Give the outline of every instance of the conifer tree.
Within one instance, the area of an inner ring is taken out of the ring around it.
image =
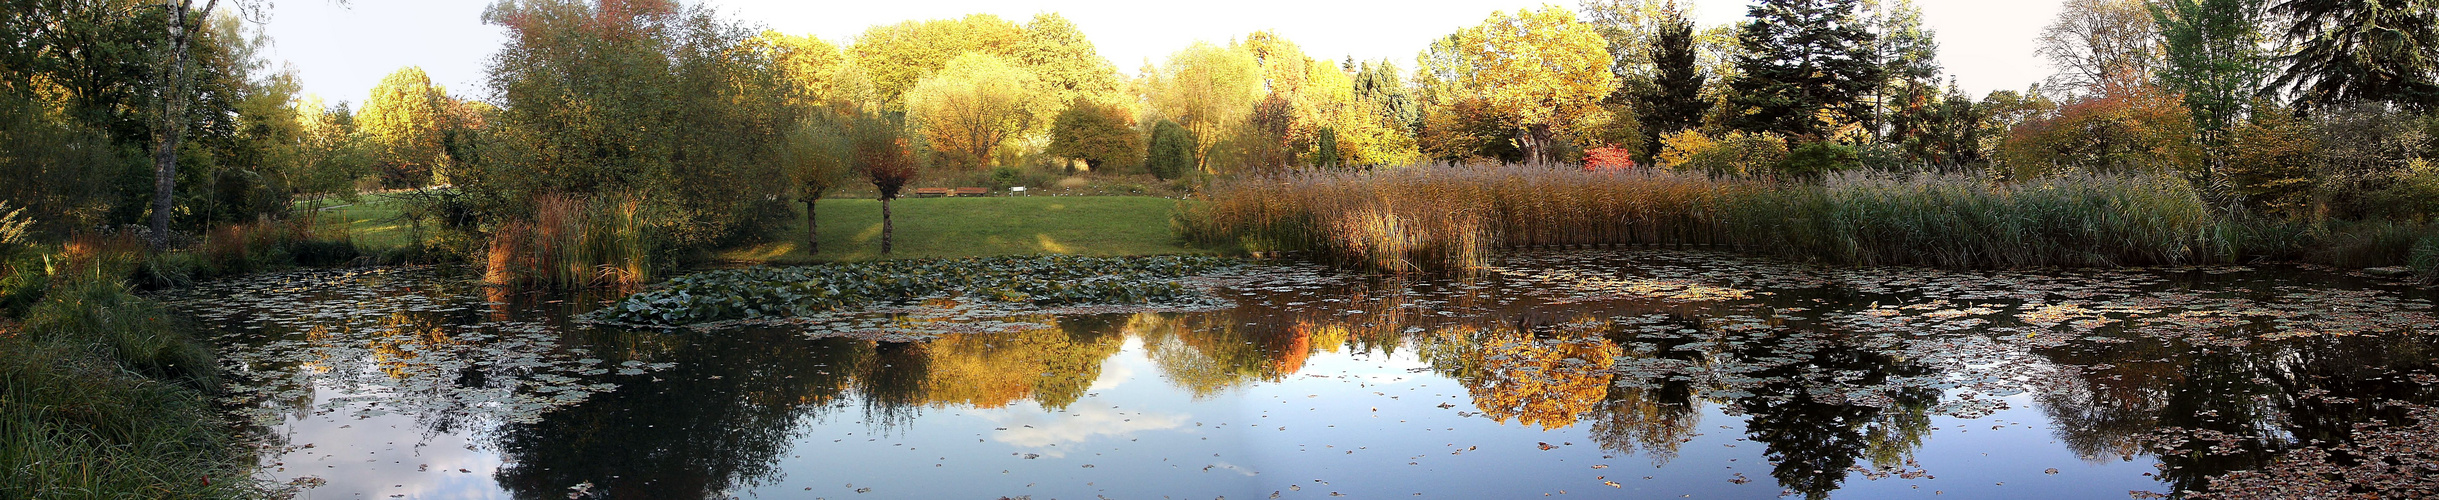
[[[1873,55],[1874,36],[1855,16],[1860,0],[1760,0],[1748,10],[1749,21],[1739,33],[1739,43],[1745,51],[1735,59],[1740,76],[1732,85],[1735,94],[1730,103],[1742,109],[1729,120],[1732,127],[1749,132],[1774,132],[1793,137],[1823,137],[1838,123],[1852,123],[1868,115],[1871,106],[1860,98],[1881,81],[1885,70]]]

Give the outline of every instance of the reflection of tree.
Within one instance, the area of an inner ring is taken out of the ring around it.
[[[672,370],[641,376],[659,379],[648,384],[637,379],[614,391],[594,395],[588,400],[544,415],[539,423],[506,425],[497,445],[506,461],[495,479],[518,498],[565,498],[569,486],[590,481],[595,492],[620,498],[702,498],[776,478],[775,461],[789,444],[790,431],[799,420],[820,411],[849,386],[847,367],[868,366],[874,351],[863,342],[843,340],[803,341],[784,331],[733,331],[690,337],[666,351],[653,353],[654,361],[675,362]],[[595,354],[615,362],[633,355],[618,348],[626,336],[666,336],[659,333],[595,333],[590,343]]]
[[[1077,400],[1098,376],[1101,362],[1118,351],[1125,338],[1103,324],[1100,329],[1086,323],[1071,329],[1037,328],[1010,333],[951,335],[926,343],[925,354],[929,356],[924,398],[933,405],[959,405],[980,408],[1000,408],[1029,396],[1046,408],[1060,409]],[[1053,321],[1045,317],[1034,321]]]
[[[1847,389],[1881,386],[1891,377],[1926,374],[1929,368],[1832,337],[1825,346],[1804,353],[1809,362],[1781,364],[1750,374],[1763,380],[1749,391],[1755,394],[1734,403],[1749,415],[1745,428],[1752,440],[1766,444],[1766,455],[1773,464],[1772,476],[1785,488],[1818,500],[1833,492],[1862,457],[1898,462],[1918,445],[1928,426],[1925,412],[1938,394],[1921,388],[1896,388],[1889,407],[1875,407],[1847,400]],[[1741,360],[1787,355],[1773,350],[1786,347],[1775,342],[1753,342],[1733,353]]]
[[[1151,318],[1134,328],[1142,337],[1152,359],[1168,380],[1199,398],[1208,397],[1253,381],[1277,381],[1295,373],[1313,352],[1316,325],[1302,322],[1282,327],[1266,322],[1256,322],[1257,326],[1243,326],[1246,322],[1229,313]]]
[[[1676,457],[1682,443],[1693,435],[1700,419],[1699,403],[1694,385],[1684,378],[1661,373],[1647,378],[1628,378],[1619,380],[1610,386],[1606,399],[1586,417],[1590,422],[1591,439],[1607,450],[1622,454],[1641,453],[1650,458],[1655,466],[1665,465]],[[1689,337],[1651,338],[1649,350],[1620,350],[1620,358],[1668,358],[1690,365],[1706,361],[1704,357],[1677,347],[1692,342]],[[1681,329],[1699,329],[1701,321],[1680,315],[1672,315],[1668,324]],[[1640,339],[1621,328],[1610,333],[1614,343],[1623,344]]]
[[[1477,367],[1476,376],[1461,378],[1479,410],[1503,424],[1510,417],[1525,425],[1539,425],[1545,430],[1572,426],[1579,416],[1591,411],[1609,394],[1610,370],[1618,354],[1618,348],[1598,332],[1596,323],[1578,323],[1563,326],[1545,339],[1523,331],[1497,330],[1475,338],[1477,347],[1468,351],[1466,363]]]
[[[2439,339],[2415,336],[2351,336],[2256,343],[2238,348],[2199,348],[2180,344],[2099,351],[2059,349],[2046,355],[2062,363],[2087,366],[2075,376],[2043,389],[2042,406],[2059,424],[2061,438],[2082,453],[2135,455],[2152,451],[2164,465],[2159,477],[2173,491],[2207,491],[2215,479],[2238,469],[2308,476],[2319,472],[2293,470],[2275,460],[2300,448],[2334,448],[2356,440],[2356,425],[2368,422],[2408,423],[2409,406],[2384,403],[2401,400],[2420,404],[2439,399],[2439,390],[2402,375],[2432,368]],[[2357,461],[2365,457],[2338,456],[2339,463]]]

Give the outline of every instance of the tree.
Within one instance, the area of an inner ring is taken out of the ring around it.
[[[194,9],[194,0],[163,0],[163,7],[171,12],[171,21],[165,35],[168,41],[162,48],[166,53],[160,58],[167,61],[156,80],[161,87],[158,92],[159,109],[155,117],[153,154],[155,186],[150,228],[152,249],[157,252],[166,249],[176,188],[177,152],[188,123],[186,119],[191,91],[188,85],[191,74],[191,49],[220,0],[207,0],[200,10]]]
[[[1762,0],[1751,7],[1738,39],[1745,53],[1735,57],[1740,76],[1733,83],[1732,103],[1742,113],[1733,117],[1730,125],[1740,130],[1783,134],[1795,138],[1825,138],[1837,127],[1860,122],[1870,113],[1870,105],[1860,98],[1880,85],[1885,71],[1873,55],[1875,38],[1855,16],[1859,0]]]
[[[2016,127],[2001,148],[2002,158],[2012,174],[2020,178],[2064,172],[2193,174],[2202,153],[2192,139],[2194,131],[2190,117],[2175,98],[2153,87],[2135,87],[2077,101],[2060,108],[2054,115],[2035,118]]]
[[[1002,56],[1013,56],[1026,35],[1025,30],[1012,22],[989,14],[974,14],[964,18],[923,21],[908,21],[893,25],[872,27],[859,36],[845,51],[852,64],[868,76],[883,111],[901,111],[906,110],[905,93],[933,73],[945,68],[953,60],[968,53],[979,52]]]
[[[747,42],[747,46],[759,52],[773,64],[785,86],[791,105],[807,109],[817,106],[839,106],[854,102],[841,75],[847,64],[845,56],[837,46],[813,36],[793,36],[766,30]]]
[[[1161,120],[1174,121],[1196,138],[1221,138],[1233,136],[1265,94],[1262,67],[1250,52],[1198,42],[1170,56],[1166,65],[1149,74],[1142,86],[1147,107],[1146,121]],[[1184,143],[1192,146],[1194,167],[1207,171],[1212,169],[1208,161],[1214,141],[1193,140]]]
[[[1883,142],[1902,143],[1928,132],[1918,127],[1927,120],[1921,114],[1929,110],[1931,101],[1938,98],[1940,67],[1937,58],[1938,46],[1935,33],[1923,27],[1920,9],[1910,0],[1871,0],[1866,4],[1871,10],[1870,23],[1874,34],[1873,57],[1883,66],[1882,79],[1871,91],[1872,109],[1868,130]]]
[[[1072,22],[1056,13],[1043,13],[1036,16],[1024,26],[1024,33],[1013,49],[1012,60],[1032,70],[1043,82],[1045,89],[1053,95],[1050,102],[1062,104],[1075,102],[1080,99],[1104,99],[1115,96],[1120,88],[1117,70],[1109,61],[1098,54],[1090,40]]]
[[[1461,32],[1462,53],[1473,72],[1476,91],[1495,112],[1514,119],[1514,138],[1529,161],[1558,162],[1556,142],[1564,135],[1573,136],[1608,119],[1600,104],[1617,86],[1605,40],[1563,8],[1551,7],[1538,11],[1519,10],[1514,16],[1499,11],[1479,26]]]
[[[2425,0],[2280,0],[2272,10],[2290,20],[2283,39],[2294,50],[2278,59],[2286,68],[2270,87],[2291,92],[2298,108],[2309,111],[2360,101],[2396,104],[2420,110],[2439,109],[2439,7]]]
[[[771,204],[789,189],[778,161],[785,131],[798,123],[771,62],[745,44],[757,33],[738,23],[717,18],[709,8],[666,0],[523,0],[496,4],[484,14],[486,22],[507,27],[508,42],[489,62],[489,87],[504,105],[477,147],[469,147],[465,179],[454,179],[475,220],[512,218],[532,213],[523,207],[539,195],[631,197],[639,200],[661,242],[682,246],[706,244],[748,227],[756,204]]]
[[[441,167],[447,160],[442,143],[451,118],[453,103],[442,87],[433,84],[425,72],[418,67],[410,66],[390,74],[375,86],[356,117],[358,129],[365,133],[374,151],[374,159],[385,171],[385,181],[396,187],[418,187],[444,180]]]
[[[1672,1],[1666,8],[1660,22],[1660,27],[1651,50],[1655,71],[1654,83],[1649,92],[1642,96],[1642,121],[1646,144],[1643,150],[1656,153],[1661,150],[1660,139],[1663,135],[1698,127],[1709,103],[1700,96],[1708,78],[1699,69],[1692,22]]]
[[[817,255],[819,251],[817,204],[827,193],[843,184],[854,171],[855,117],[821,109],[809,115],[805,121],[788,134],[783,151],[782,161],[795,188],[797,200],[805,205],[807,233],[807,253]]]
[[[1145,165],[1149,172],[1161,179],[1175,179],[1196,168],[1195,153],[1199,148],[1194,134],[1184,126],[1168,120],[1161,120],[1153,128],[1149,143]]]
[[[2076,91],[2086,95],[2104,94],[2123,88],[2149,84],[2160,61],[2159,29],[2142,0],[2069,0],[2039,38],[2037,54],[2050,60],[2058,70],[2047,82],[2052,88]]]
[[[1051,131],[1052,139],[1047,153],[1065,158],[1084,161],[1091,170],[1099,173],[1112,166],[1132,166],[1142,161],[1145,147],[1139,135],[1135,132],[1133,119],[1125,109],[1120,106],[1089,101],[1078,101],[1071,104],[1055,118]]]
[[[1041,82],[1031,71],[1010,64],[1000,57],[979,52],[959,56],[945,68],[910,89],[905,97],[909,118],[934,150],[949,154],[952,162],[968,167],[997,166],[997,150],[1012,138],[1024,134],[1052,115],[1056,103],[1047,101],[1052,95],[1041,90]]]
[[[883,118],[866,116],[858,118],[853,128],[852,141],[854,168],[865,176],[875,187],[882,205],[883,225],[881,253],[886,254],[892,252],[894,227],[890,201],[898,198],[903,188],[917,176],[918,172],[906,138],[898,133],[901,128]]]
[[[2241,120],[2267,80],[2267,59],[2261,48],[2265,37],[2260,31],[2267,0],[2163,0],[2148,5],[2154,24],[2159,27],[2163,59],[2158,78],[2165,88],[2184,95],[2184,102],[2204,140],[2214,144],[2222,143],[2228,130]]]

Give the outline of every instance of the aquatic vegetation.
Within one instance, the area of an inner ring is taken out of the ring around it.
[[[840,310],[907,304],[933,298],[955,298],[970,302],[1025,304],[1034,306],[1135,305],[1197,301],[1205,297],[1184,280],[1235,266],[1234,260],[1203,256],[1170,256],[1127,258],[1063,256],[1032,256],[929,260],[905,260],[710,271],[680,277],[615,302],[589,316],[595,321],[633,326],[680,327],[736,320],[782,320]]]

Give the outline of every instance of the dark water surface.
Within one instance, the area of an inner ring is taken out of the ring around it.
[[[2213,480],[2288,471],[2299,455],[2351,446],[2366,432],[2414,425],[2439,395],[2431,291],[2330,271],[2288,267],[2006,272],[1817,268],[1703,252],[1586,251],[1513,255],[1483,277],[1426,279],[1367,278],[1298,265],[1259,265],[1215,291],[1238,306],[1214,312],[1075,314],[986,319],[999,333],[949,333],[921,343],[815,338],[800,327],[671,333],[588,328],[567,319],[604,298],[507,294],[438,268],[311,270],[209,284],[165,298],[213,327],[240,386],[230,402],[265,435],[260,477],[301,487],[298,498],[1413,498],[1781,498],[2120,498],[2206,489]],[[960,317],[897,312],[872,319],[914,334],[959,331]]]

